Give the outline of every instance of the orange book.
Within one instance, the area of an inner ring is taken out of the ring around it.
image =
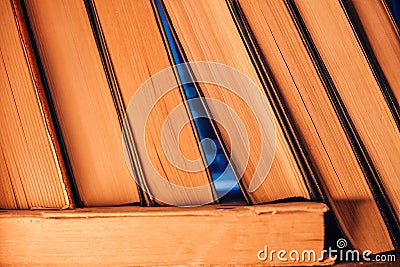
[[[99,53],[96,44],[84,2],[75,0],[69,1],[57,0],[31,1],[24,1],[38,51],[54,105],[54,109],[59,121],[59,125],[64,141],[75,182],[81,199],[85,206],[106,206],[140,202],[136,185],[126,165],[123,154],[121,127]]]
[[[0,208],[15,209],[52,208],[63,209],[73,207],[73,198],[63,157],[53,119],[49,105],[46,91],[43,85],[25,21],[19,1],[0,1],[0,8],[0,66],[0,88],[1,92],[0,107]]]
[[[135,266],[220,265],[238,265],[242,266],[265,265],[292,265],[296,266],[323,265],[333,264],[333,260],[325,259],[323,254],[324,244],[324,217],[327,207],[319,203],[287,203],[253,206],[230,206],[210,205],[191,209],[179,207],[126,207],[104,208],[86,208],[63,212],[51,211],[40,212],[6,211],[0,213],[0,265],[53,265],[60,266],[83,265]]]

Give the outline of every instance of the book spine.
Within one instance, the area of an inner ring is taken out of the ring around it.
[[[54,152],[56,161],[61,174],[62,182],[68,202],[68,208],[74,208],[79,202],[79,198],[75,198],[74,194],[78,190],[74,190],[74,186],[71,181],[72,176],[68,169],[68,164],[62,146],[62,137],[57,127],[58,123],[53,107],[52,102],[41,68],[40,58],[38,56],[32,34],[30,30],[30,25],[25,12],[23,1],[19,0],[10,0],[13,10],[21,41],[29,68],[36,92],[38,102],[40,106],[48,135]]]

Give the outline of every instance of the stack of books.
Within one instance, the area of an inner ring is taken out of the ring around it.
[[[0,126],[0,208],[8,210],[0,213],[0,263],[5,264],[86,264],[255,264],[267,254],[266,245],[273,249],[323,251],[325,237],[334,227],[324,229],[324,214],[329,208],[340,235],[350,243],[346,247],[375,254],[399,249],[400,243],[400,75],[400,33],[386,1],[338,0],[204,0],[111,0],[5,0],[0,2]],[[218,204],[221,195],[217,177],[210,164],[222,157],[226,165],[218,175],[223,180],[228,176],[239,186],[245,205],[229,208]],[[216,140],[203,138],[200,117],[205,120]],[[295,264],[328,264],[333,262],[323,258],[304,260]],[[29,209],[52,209],[56,211],[12,211]],[[204,207],[180,208],[170,206],[198,206],[209,204]],[[152,249],[160,253],[157,259],[150,253]],[[292,202],[287,199],[301,199],[306,201]],[[113,254],[117,255],[115,262],[109,258]],[[278,264],[276,257],[268,263]]]

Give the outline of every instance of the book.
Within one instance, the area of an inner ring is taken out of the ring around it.
[[[274,90],[281,94],[283,104],[290,114],[295,128],[316,171],[318,180],[321,186],[325,200],[331,207],[344,233],[352,244],[358,249],[363,250],[368,248],[375,252],[379,252],[393,249],[393,245],[378,206],[375,202],[374,195],[369,186],[365,172],[365,168],[361,165],[346,125],[344,121],[342,112],[337,106],[334,95],[318,70],[309,54],[309,50],[303,42],[303,38],[287,4],[283,1],[255,1],[241,0],[237,2],[231,1],[232,8],[242,26],[242,35],[253,36],[254,41],[249,43],[249,50],[260,56],[261,67],[274,85]],[[245,28],[247,22],[249,27]]]
[[[170,26],[175,32],[175,38],[181,46],[181,52],[189,62],[203,61],[223,64],[236,69],[240,74],[235,77],[212,67],[200,70],[193,67],[194,77],[205,76],[213,76],[222,81],[226,80],[233,81],[234,91],[230,91],[217,84],[203,83],[198,84],[200,94],[207,98],[219,101],[224,105],[233,109],[236,117],[226,115],[219,106],[212,101],[205,100],[212,115],[217,121],[223,121],[224,125],[220,126],[221,140],[227,150],[241,179],[240,183],[249,196],[251,203],[261,203],[291,197],[303,197],[310,200],[312,191],[309,186],[310,182],[305,171],[291,145],[286,138],[285,133],[271,106],[271,102],[267,98],[253,65],[234,23],[225,1],[170,1],[166,0],[164,9],[170,21]],[[263,124],[267,122],[273,122],[276,133],[272,131],[263,132]],[[255,84],[256,90],[239,79],[242,74]],[[255,189],[250,186],[255,181],[261,181],[259,186]],[[248,141],[248,147],[246,142],[233,144],[232,140],[243,140]],[[240,151],[237,155],[229,154],[232,149],[236,149]],[[275,148],[268,147],[276,139]],[[228,132],[224,129],[237,129]]]
[[[74,207],[74,203],[68,175],[51,112],[47,99],[46,92],[37,68],[37,64],[30,40],[25,21],[17,1],[0,1],[0,56],[0,88],[1,92],[0,107],[0,208],[13,209],[57,208],[62,209]]]
[[[65,211],[0,211],[0,227],[1,231],[0,248],[0,265],[6,265],[119,265],[142,266],[196,265],[322,265],[332,264],[333,260],[326,259],[318,260],[324,248],[324,213],[328,210],[325,205],[317,203],[287,203],[252,206],[232,206],[210,205],[191,209],[179,207],[134,207],[88,208]],[[280,249],[286,251],[286,255],[279,256],[288,259],[279,261],[276,255]],[[298,251],[298,255],[294,252],[289,259],[289,254],[291,250]],[[276,251],[271,258],[271,249]]]
[[[139,202],[139,196],[136,185],[125,163],[122,151],[122,132],[118,117],[107,79],[97,47],[85,6],[83,1],[71,1],[24,1],[26,11],[42,63],[42,68],[46,79],[59,123],[72,171],[73,177],[76,183],[80,198],[85,206],[105,206]]]
[[[399,220],[400,204],[398,190],[400,179],[400,142],[399,119],[398,115],[388,99],[390,88],[381,80],[375,67],[375,63],[370,57],[363,41],[355,28],[349,12],[343,1],[294,1],[308,31],[312,42],[315,46],[321,59],[319,63],[324,65],[332,80],[335,89],[351,119],[351,123],[359,138],[358,147],[364,156],[364,160],[371,170],[369,182],[375,195],[375,201],[378,202],[388,226],[394,243],[398,244],[400,228]],[[340,36],[340,42],[337,41],[337,36]]]

